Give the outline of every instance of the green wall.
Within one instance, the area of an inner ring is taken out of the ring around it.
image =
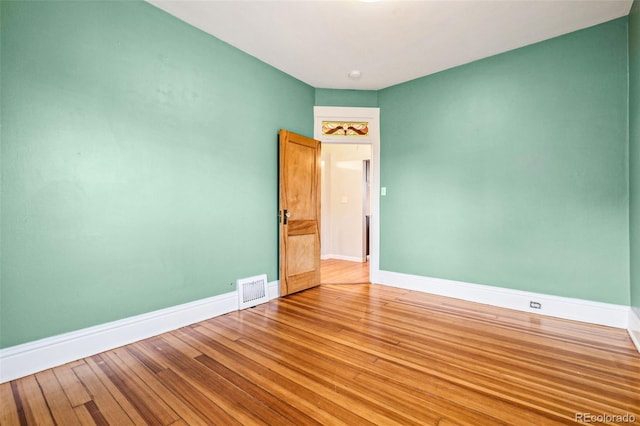
[[[311,135],[314,105],[382,108],[382,183],[388,195],[381,198],[381,269],[620,304],[640,304],[640,205],[639,2],[634,3],[627,37],[627,17],[380,91],[314,89],[143,2],[1,2],[0,7],[0,135],[1,141],[0,348],[231,291],[236,278],[267,272],[271,281],[277,278],[277,221],[276,131],[282,127]],[[627,154],[627,127],[630,132],[630,158]]]
[[[349,107],[378,107],[378,91],[364,90],[351,90],[329,89],[315,89],[315,106],[322,106]]]
[[[382,90],[379,94],[381,113],[381,185],[387,188],[387,197],[381,197],[381,269],[405,273],[625,305],[629,304],[627,105],[627,17]]]
[[[631,255],[631,304],[640,316],[640,1],[636,0],[633,5],[629,18],[629,98],[630,178],[630,233]]]
[[[2,252],[1,348],[235,290],[235,279],[267,272],[269,280],[277,280],[277,132],[280,127],[312,135],[314,89],[143,2],[2,2],[1,26]]]

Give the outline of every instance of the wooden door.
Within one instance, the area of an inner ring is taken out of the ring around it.
[[[280,228],[280,295],[285,296],[320,284],[320,142],[282,129],[279,134],[279,194]]]

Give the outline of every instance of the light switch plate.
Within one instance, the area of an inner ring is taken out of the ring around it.
[[[381,187],[381,196],[386,196],[386,187]]]

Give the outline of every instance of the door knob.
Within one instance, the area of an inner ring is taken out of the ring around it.
[[[288,222],[288,219],[291,215],[291,213],[287,210],[285,208],[284,213],[284,220],[283,222],[285,226]]]

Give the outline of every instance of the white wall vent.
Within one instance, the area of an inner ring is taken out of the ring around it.
[[[254,306],[268,301],[268,288],[267,275],[265,274],[237,280],[237,286],[239,298],[239,310]]]

